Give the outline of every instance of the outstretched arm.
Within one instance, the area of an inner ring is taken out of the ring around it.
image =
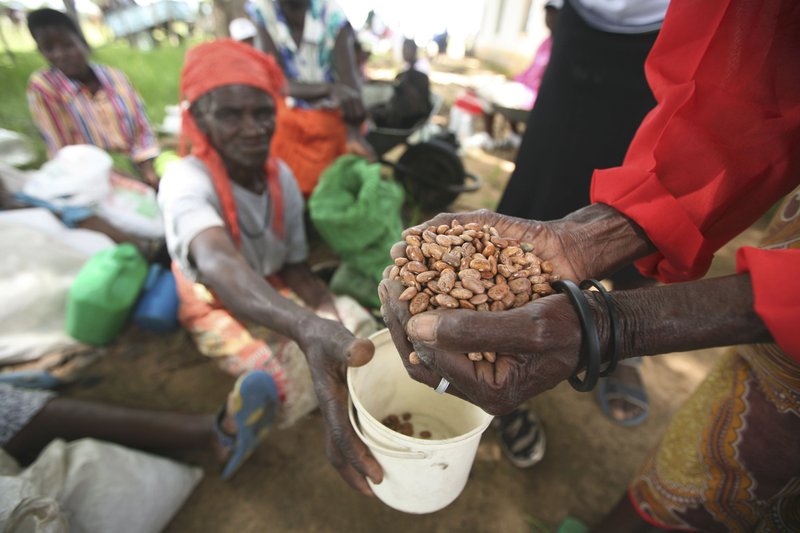
[[[318,326],[315,315],[310,311],[282,297],[264,278],[253,271],[231,240],[223,227],[212,227],[201,232],[192,240],[189,248],[191,259],[197,267],[200,281],[213,290],[228,310],[241,319],[261,324],[300,342],[308,335],[310,326]]]
[[[383,281],[380,291],[393,339],[407,360],[407,352],[413,349],[424,359],[426,365],[406,365],[412,377],[433,387],[444,377],[451,381],[457,395],[465,397],[491,413],[505,414],[529,398],[550,389],[582,368],[582,333],[577,315],[568,297],[559,294],[542,298],[519,308],[503,312],[478,313],[473,311],[430,311],[410,318],[405,302],[397,300],[403,288],[398,282]],[[753,308],[752,290],[748,274],[644,289],[611,293],[618,312],[621,344],[618,349],[621,358],[668,353],[712,347],[771,341],[771,335]],[[601,353],[605,353],[609,340],[609,316],[597,293],[586,292],[601,341]],[[464,354],[477,351],[496,351],[498,355],[495,363],[470,361]],[[467,335],[463,333],[480,331],[480,335]]]
[[[370,361],[375,348],[370,341],[356,338],[339,323],[317,317],[313,312],[283,297],[262,277],[252,270],[234,245],[224,228],[213,227],[200,232],[190,243],[190,258],[197,267],[200,280],[215,292],[226,308],[239,318],[262,324],[296,341],[306,355],[326,428],[328,458],[352,487],[366,494],[372,494],[365,477],[377,483],[382,480],[382,472],[378,464],[354,433],[348,419],[344,375],[345,365],[358,366]]]
[[[398,300],[403,288],[398,282],[383,280],[380,289],[383,311],[394,340],[412,377],[434,387],[444,375],[453,383],[449,391],[467,398],[493,413],[506,412],[530,397],[551,388],[573,374],[581,365],[581,330],[576,312],[565,295],[553,295],[509,311],[485,313],[464,310],[432,311],[411,317],[406,303]],[[749,275],[738,276],[635,291],[612,293],[620,314],[621,343],[618,350],[622,358],[742,343],[769,341],[772,337],[754,308],[754,298]],[[543,223],[509,217],[485,211],[441,215],[425,223],[426,227],[450,223],[456,216],[460,223],[477,222],[495,227],[500,235],[531,244],[539,257],[552,263],[554,272],[573,281],[605,276],[618,268],[652,252],[653,246],[638,226],[613,208],[598,204],[583,209],[564,219]],[[609,322],[606,310],[594,293],[587,293],[603,346],[608,344]],[[484,351],[498,352],[497,363],[472,362],[463,354]],[[408,365],[408,352],[416,350],[426,365]],[[399,243],[392,248],[392,257],[404,256],[406,243]]]
[[[338,316],[334,303],[334,299],[332,293],[326,289],[319,279],[315,277],[307,263],[306,262],[286,265],[279,273],[281,278],[287,286],[291,289],[312,309],[325,311],[333,316]]]

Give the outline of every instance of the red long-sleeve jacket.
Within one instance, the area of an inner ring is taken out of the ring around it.
[[[645,119],[632,142],[622,166],[594,172],[591,201],[609,204],[639,223],[659,251],[636,263],[641,272],[665,282],[695,279],[706,273],[715,251],[754,222],[781,198],[800,184],[800,4],[795,0],[773,0],[761,2],[738,0],[690,1],[672,0],[662,30],[646,63],[646,75],[658,104]],[[800,361],[800,250],[760,250],[744,247],[737,255],[737,270],[750,272],[754,290],[755,308],[782,349]]]

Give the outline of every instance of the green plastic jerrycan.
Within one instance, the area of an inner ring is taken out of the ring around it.
[[[115,339],[122,331],[142,289],[148,270],[147,262],[132,244],[124,243],[110,249],[101,251],[90,258],[80,271],[69,292],[66,321],[68,333],[77,340],[94,345],[103,345]]]

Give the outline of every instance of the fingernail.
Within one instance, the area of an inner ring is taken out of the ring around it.
[[[378,285],[378,287],[379,297],[382,302],[387,300],[388,292],[386,288],[382,282]]]
[[[409,336],[418,341],[428,342],[432,342],[436,340],[436,334],[438,326],[438,315],[423,314],[411,318],[408,323],[407,330]]]

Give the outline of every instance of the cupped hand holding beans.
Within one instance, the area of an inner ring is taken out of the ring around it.
[[[446,392],[467,399],[492,414],[504,414],[531,397],[555,386],[582,368],[582,336],[580,322],[566,294],[549,295],[497,312],[476,312],[468,308],[452,309],[445,305],[413,315],[409,305],[400,297],[412,281],[392,276],[394,264],[387,267],[379,292],[383,304],[382,310],[393,339],[411,377],[435,388],[444,376],[451,384]],[[754,309],[753,290],[748,273],[724,277],[614,293],[619,342],[614,349],[620,358],[678,352],[709,347],[772,341],[770,332]],[[538,258],[551,263],[553,272],[573,281],[604,276],[656,250],[638,225],[609,206],[594,204],[557,221],[541,223],[510,218],[485,211],[441,215],[423,225],[407,230],[403,237],[422,235],[427,228],[447,225],[452,228],[455,217],[462,226],[473,223],[494,228],[498,236],[527,243]],[[610,321],[598,292],[584,292],[594,320],[602,355],[609,344]],[[407,257],[411,239],[393,247],[392,258]],[[472,361],[465,353],[494,353],[495,361]],[[456,285],[449,274],[440,291]],[[409,360],[412,351],[421,364],[412,364]],[[504,294],[494,294],[501,302]],[[495,285],[504,281],[494,277]],[[729,310],[719,314],[720,307]]]
[[[435,388],[443,376],[452,383],[447,392],[469,400],[493,414],[508,412],[529,398],[553,387],[573,374],[580,365],[581,327],[571,303],[565,295],[547,295],[552,291],[533,292],[529,302],[508,302],[487,313],[475,312],[465,301],[478,308],[471,298],[441,298],[442,293],[452,294],[456,282],[451,275],[441,275],[450,266],[464,289],[464,278],[458,274],[468,270],[486,271],[462,263],[465,246],[449,236],[455,225],[465,228],[454,232],[463,235],[468,228],[493,229],[488,240],[481,243],[485,250],[474,252],[488,261],[486,245],[506,244],[500,253],[512,247],[522,248],[522,255],[513,250],[514,257],[531,253],[555,275],[576,281],[612,271],[635,255],[642,255],[650,249],[647,241],[632,243],[639,235],[631,229],[629,221],[607,206],[596,205],[558,221],[543,223],[504,216],[484,210],[471,213],[444,214],[404,232],[404,240],[393,247],[391,253],[394,263],[387,268],[379,290],[385,319],[408,372],[415,379]],[[457,267],[454,257],[434,257],[449,246],[450,250],[460,246],[462,256]],[[495,291],[493,304],[506,297],[503,289]],[[413,301],[427,290],[427,302]],[[524,270],[531,265],[520,262],[511,266]],[[492,280],[495,286],[504,282],[496,274]],[[481,353],[484,357],[467,357],[463,355]],[[443,248],[431,251],[431,243]],[[421,248],[429,242],[427,255]],[[431,280],[437,276],[436,285],[429,285]],[[507,286],[513,273],[505,279]],[[481,275],[479,281],[490,282]]]
[[[412,317],[406,303],[398,298],[405,288],[396,280],[383,280],[379,288],[385,320],[409,375],[414,379],[434,388],[444,376],[451,384],[446,392],[470,401],[492,414],[499,415],[509,412],[526,400],[555,386],[572,375],[580,364],[581,329],[573,308],[566,296],[559,294],[541,298],[520,307],[498,312],[477,312],[470,310],[431,310]],[[497,355],[492,363],[487,359],[476,361],[463,355],[472,352],[493,352]],[[424,364],[414,364],[408,361],[412,352],[418,355]]]
[[[394,263],[387,271],[380,291],[387,323],[409,373],[416,379],[432,386],[444,376],[451,381],[450,393],[469,400],[494,413],[505,413],[538,391],[530,389],[533,381],[527,378],[532,373],[553,378],[546,379],[547,389],[570,375],[575,370],[580,344],[579,327],[577,337],[578,347],[569,349],[569,335],[564,335],[566,350],[558,358],[534,356],[529,348],[511,340],[514,333],[530,323],[531,302],[554,293],[549,283],[558,279],[551,262],[536,256],[533,244],[500,233],[495,227],[477,222],[461,222],[453,217],[445,223],[406,230],[403,242],[393,248],[392,254]],[[437,313],[437,309],[463,309],[467,314]],[[527,312],[512,314],[503,311],[522,309]],[[501,316],[495,326],[491,316]],[[503,401],[497,402],[501,390]]]

